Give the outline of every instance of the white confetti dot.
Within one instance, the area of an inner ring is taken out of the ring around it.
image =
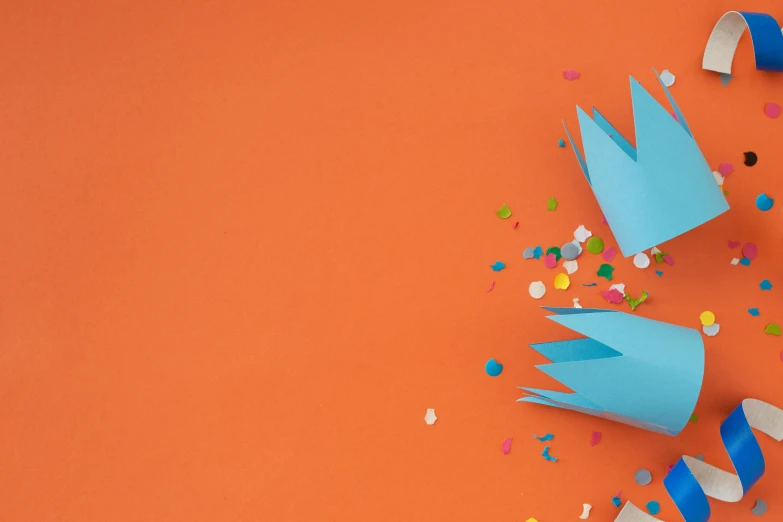
[[[539,299],[543,297],[546,292],[546,288],[543,282],[539,281],[534,282],[530,283],[529,288],[529,295],[535,299]]]
[[[718,185],[721,186],[723,185],[724,179],[723,175],[719,172],[715,171],[712,171],[713,175]]]
[[[576,255],[581,255],[582,251],[582,247],[579,241],[575,239],[575,240],[570,243],[574,244],[578,249],[578,254]]]
[[[579,303],[579,298],[573,298],[574,308],[582,308],[582,307]]]
[[[610,290],[615,289],[619,291],[623,296],[625,296],[625,292],[624,287],[625,289],[625,284],[621,283],[617,283],[610,286]]]
[[[663,82],[666,87],[671,87],[675,82],[676,77],[667,69],[666,69],[661,72],[660,77],[661,81]]]
[[[731,261],[731,264],[734,265],[738,265],[740,261],[741,260],[737,258],[733,258]]]
[[[576,260],[573,260],[569,261],[565,261],[562,266],[566,269],[568,274],[572,274],[578,270],[578,264]]]
[[[591,231],[587,230],[584,225],[581,225],[575,230],[574,235],[575,239],[581,243],[585,241],[592,236]]]
[[[656,247],[653,247],[651,250],[650,255],[654,256],[655,254],[662,253],[662,251]]]
[[[435,414],[435,410],[432,408],[428,408],[424,419],[427,425],[433,425],[437,419],[437,417]]]
[[[703,332],[706,336],[713,337],[717,335],[719,333],[720,329],[720,325],[717,323],[713,323],[712,325],[708,326],[703,326],[702,328]]]
[[[583,520],[584,520],[588,519],[590,511],[593,507],[589,504],[583,504],[583,512],[580,516],[579,518]]]
[[[634,256],[633,261],[635,267],[642,269],[647,268],[650,264],[650,259],[648,255],[642,252],[640,252]]]

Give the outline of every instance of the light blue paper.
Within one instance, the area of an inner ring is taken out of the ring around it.
[[[676,435],[686,426],[696,404],[701,388],[704,369],[704,348],[699,331],[610,310],[543,307],[559,315],[548,318],[588,338],[530,345],[554,363],[536,366],[571,389],[574,393],[557,392],[532,388],[520,388],[528,392],[520,401],[549,405],[602,417],[668,435]]]
[[[630,78],[636,139],[636,149],[621,135],[601,113],[594,109],[592,118],[578,106],[577,111],[585,154],[583,158],[566,127],[566,132],[581,168],[591,186],[600,206],[624,256],[628,257],[680,235],[716,217],[730,208],[709,167],[693,137],[682,113],[665,85],[658,79],[676,114],[677,120],[653,98],[635,79]]]

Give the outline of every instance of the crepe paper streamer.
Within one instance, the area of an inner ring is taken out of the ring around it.
[[[485,372],[490,376],[494,377],[500,375],[503,369],[503,365],[499,363],[493,358],[487,361],[485,365]]]
[[[510,217],[512,214],[510,208],[505,203],[497,212],[497,216],[502,219],[506,219]]]
[[[648,255],[643,252],[640,252],[634,256],[633,261],[634,266],[638,268],[643,269],[649,267],[650,263],[650,259]]]
[[[660,74],[659,77],[662,83],[667,87],[671,87],[675,82],[676,78],[668,69],[664,69]]]
[[[774,199],[769,197],[764,193],[760,193],[756,200],[756,205],[758,209],[765,212],[770,210],[774,204]]]
[[[750,266],[751,264],[751,260],[747,258],[742,258],[744,259],[738,260],[737,264],[740,264],[744,266]]]
[[[741,245],[742,244],[738,241],[731,241],[731,239],[728,243],[729,248],[732,249],[739,248]]]
[[[608,262],[612,262],[615,257],[617,253],[617,252],[615,248],[611,246],[602,251],[602,258],[606,261]]]
[[[720,329],[720,325],[718,323],[714,323],[711,325],[702,327],[702,330],[705,335],[709,337],[713,337],[717,335],[719,333]]]
[[[755,317],[760,315],[758,308],[751,308],[747,310],[750,315]]]
[[[651,483],[652,479],[652,475],[650,471],[643,468],[636,471],[634,475],[634,481],[641,486],[645,486]]]
[[[583,520],[584,520],[588,519],[590,511],[593,507],[589,504],[584,503],[586,504],[583,504],[583,511],[581,515],[578,517]]]
[[[594,109],[592,117],[577,106],[577,110],[585,156],[578,150],[569,132],[569,138],[581,169],[591,187],[606,218],[623,255],[628,257],[680,235],[724,213],[729,207],[721,190],[715,183],[711,170],[703,156],[680,109],[656,72],[656,76],[677,116],[676,121],[635,79],[631,78],[631,91],[636,133],[636,148],[618,132],[601,113]]]
[[[498,272],[504,269],[505,267],[505,263],[498,261],[497,260],[494,264],[490,265],[491,269],[496,272]]]
[[[561,247],[560,252],[564,260],[570,261],[577,258],[580,252],[579,247],[573,243],[570,242],[565,244]]]
[[[732,63],[740,38],[747,28],[750,33],[754,52],[756,70],[776,72],[783,72],[783,36],[780,26],[774,18],[768,14],[749,12],[729,11],[722,16],[714,28],[707,42],[702,63],[703,69],[721,73],[730,74]]]
[[[600,442],[602,438],[602,436],[601,432],[597,432],[593,431],[591,437],[590,446],[594,446]]]
[[[612,497],[612,502],[616,507],[620,507],[622,503],[620,497],[616,496],[614,497]]]
[[[758,250],[757,246],[753,243],[746,243],[743,247],[741,252],[745,258],[753,260],[758,256]]]
[[[546,267],[551,269],[556,267],[557,265],[557,258],[556,254],[552,253],[548,253],[544,258],[544,264]]]
[[[424,419],[427,425],[433,425],[437,419],[437,417],[435,414],[435,410],[431,408],[429,408],[426,412]]]
[[[724,73],[720,73],[719,77],[723,86],[728,86],[733,77],[731,74]]]
[[[530,282],[529,289],[529,295],[535,299],[539,299],[543,297],[546,292],[546,288],[544,284],[540,281]]]
[[[616,289],[611,289],[607,291],[606,290],[601,292],[602,297],[607,300],[607,302],[615,304],[619,304],[623,302],[623,294]]]
[[[656,501],[652,500],[654,501],[647,502],[646,507],[648,511],[651,515],[655,515],[659,513],[660,511],[660,504]]]
[[[549,455],[549,446],[545,446],[544,451],[543,449],[542,456],[548,461],[557,462],[558,459]]]
[[[489,292],[493,290],[495,285],[495,281],[493,280],[492,279],[489,289],[486,291]]]
[[[563,262],[563,268],[565,268],[568,274],[572,274],[578,270],[578,264],[576,260],[572,260],[568,261]]]
[[[553,285],[555,289],[562,290],[567,290],[570,285],[570,280],[568,275],[562,273],[555,276]]]
[[[549,198],[548,201],[548,211],[555,211],[558,205],[557,199],[553,198]]]
[[[563,72],[563,77],[567,80],[571,81],[576,80],[580,78],[580,73],[576,71],[571,69],[568,69]]]
[[[767,103],[764,109],[765,115],[770,118],[774,119],[778,118],[781,114],[782,110],[780,105],[776,103]]]
[[[519,401],[557,407],[597,416],[668,435],[676,435],[684,428],[694,410],[701,387],[704,370],[704,343],[698,331],[612,310],[542,307],[555,315],[547,317],[584,338],[529,345],[552,362],[536,367],[574,392],[570,393],[523,387],[525,394]]]
[[[511,449],[511,445],[513,440],[512,438],[508,438],[503,441],[503,442],[501,446],[501,450],[503,455],[505,455],[509,454]]]
[[[588,251],[592,254],[599,254],[603,251],[604,245],[603,240],[600,238],[595,236],[591,236],[587,242],[587,247]]]
[[[562,256],[561,251],[559,247],[553,246],[554,247],[549,247],[546,252],[547,255],[552,254],[554,254],[556,258],[556,261],[559,261]]]
[[[781,326],[776,323],[771,323],[767,325],[765,329],[765,333],[772,335],[781,336]]]
[[[614,269],[611,265],[607,264],[602,264],[597,272],[597,276],[606,278],[608,280],[612,280],[612,274]]]
[[[540,437],[533,433],[533,437],[540,441],[545,442],[554,439],[554,435],[548,433],[541,437]]]
[[[660,276],[659,277],[663,276],[663,272],[658,270],[656,270],[656,275]]]
[[[635,299],[626,294],[625,299],[629,304],[631,308],[631,311],[635,311],[638,306],[646,300],[649,295],[646,291],[642,291],[640,298]]]
[[[773,286],[771,282],[769,280],[765,279],[760,284],[760,289],[763,291],[767,291],[771,290]]]
[[[750,167],[755,166],[758,160],[758,158],[756,153],[751,151],[743,152],[744,156],[744,163],[745,165]]]
[[[718,172],[724,177],[725,177],[732,173],[734,170],[734,165],[728,162],[723,162],[719,165]]]
[[[700,321],[703,326],[708,326],[712,325],[715,321],[716,317],[715,317],[714,313],[708,310],[701,313],[699,317]]]
[[[575,239],[581,243],[585,241],[592,236],[592,232],[586,229],[585,225],[581,225],[575,230],[574,235]]]

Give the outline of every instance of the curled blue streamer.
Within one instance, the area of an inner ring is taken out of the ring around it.
[[[751,12],[729,11],[720,18],[709,37],[703,57],[703,69],[727,74],[731,73],[732,62],[741,36],[747,29],[751,37],[756,67],[759,70],[777,72],[783,72],[783,34],[780,26],[774,18],[768,14]]]
[[[664,486],[686,522],[708,522],[711,513],[708,497],[729,502],[738,502],[762,476],[765,470],[763,454],[752,429],[760,431],[780,442],[783,438],[783,410],[755,399],[745,399],[723,422],[720,427],[721,439],[728,453],[736,474],[730,473],[688,456],[683,456],[664,479]],[[645,522],[660,521],[628,502],[614,522]]]

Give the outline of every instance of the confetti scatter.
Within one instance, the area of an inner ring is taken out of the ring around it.
[[[650,484],[652,480],[652,476],[650,471],[643,468],[636,471],[634,475],[634,479],[637,484],[643,486]]]
[[[721,81],[722,86],[728,86],[730,82],[733,78],[731,74],[725,73],[720,73],[719,77]]]
[[[581,515],[578,517],[583,520],[584,520],[588,519],[590,511],[593,507],[589,504],[584,503],[586,504],[583,504],[583,511]]]
[[[608,302],[615,304],[619,304],[623,302],[623,294],[616,289],[610,289],[609,291],[605,290],[601,292],[602,297]]]
[[[576,80],[580,78],[580,73],[576,71],[571,69],[566,69],[568,70],[563,71],[563,78],[570,81]]]
[[[565,268],[569,275],[572,274],[578,270],[578,264],[576,260],[568,260],[570,261],[565,261],[563,264],[563,268]]]
[[[596,255],[601,253],[604,248],[604,244],[602,239],[595,236],[591,236],[587,242],[587,248],[590,253]]]
[[[586,229],[585,225],[581,225],[575,230],[574,235],[575,239],[581,243],[585,242],[589,238],[592,236],[592,232]]]
[[[570,261],[574,260],[578,257],[580,253],[580,249],[577,242],[576,244],[570,242],[563,245],[560,250],[562,256],[566,261]]]
[[[549,455],[549,446],[545,446],[544,451],[543,449],[542,456],[548,461],[557,462],[558,458]]]
[[[503,442],[501,446],[501,450],[503,455],[505,455],[509,454],[511,449],[511,445],[513,440],[512,438],[508,438],[503,441]]]
[[[646,300],[649,294],[645,291],[643,291],[640,297],[636,299],[632,298],[626,294],[625,299],[630,305],[632,311],[635,311],[636,308]]]
[[[570,284],[570,279],[567,274],[562,274],[562,273],[555,276],[554,281],[554,288],[560,290],[565,290],[569,288]]]
[[[734,167],[732,163],[726,162],[721,162],[718,168],[718,172],[724,177],[728,176],[730,174],[734,171]]]
[[[765,115],[770,118],[774,119],[778,118],[781,114],[782,110],[780,105],[776,103],[767,103],[764,109]]]
[[[720,329],[720,325],[717,323],[713,323],[712,325],[708,326],[704,326],[703,325],[702,330],[705,335],[709,337],[713,337],[717,335],[719,333]]]
[[[488,290],[486,291],[489,292],[493,290],[495,285],[495,281],[493,280],[492,280]]]
[[[744,163],[745,165],[750,167],[755,166],[758,160],[757,154],[756,153],[751,151],[743,152],[744,156]]]
[[[652,500],[654,501],[651,501],[646,504],[646,508],[651,515],[655,515],[659,513],[660,511],[660,504],[656,501]]]
[[[650,259],[648,255],[642,252],[641,252],[634,255],[633,262],[634,266],[638,268],[643,269],[647,268],[650,264]]]
[[[555,439],[553,434],[546,433],[545,435],[540,437],[533,433],[533,437],[542,442],[544,442]]]
[[[756,205],[758,209],[765,212],[770,210],[774,204],[774,199],[769,197],[765,193],[761,193],[756,200]]]
[[[755,259],[758,255],[758,249],[755,243],[746,243],[742,248],[741,252],[744,257],[751,260]]]
[[[663,83],[666,87],[671,87],[675,83],[676,77],[668,69],[664,69],[661,73],[659,77]]]
[[[546,288],[542,281],[536,281],[530,283],[529,288],[529,293],[531,297],[535,299],[539,299],[543,297],[546,292]]]
[[[598,277],[603,277],[608,280],[611,280],[614,269],[611,265],[607,264],[602,264],[597,272]]]
[[[426,412],[424,419],[427,425],[433,425],[437,419],[437,417],[433,408],[429,408]]]
[[[714,323],[716,318],[713,312],[708,310],[701,313],[699,317],[700,321],[703,326],[710,326]]]
[[[491,269],[496,272],[498,272],[504,269],[505,267],[505,263],[498,261],[497,260],[494,264],[490,265]]]
[[[594,446],[600,442],[602,438],[602,436],[601,432],[597,432],[593,431],[591,436],[590,445],[590,446]]]
[[[617,253],[617,252],[615,248],[611,246],[602,251],[602,258],[606,261],[608,262],[612,262],[615,257]]]
[[[728,243],[728,247],[731,249],[739,248],[741,245],[742,244],[738,241],[731,241],[731,239]]]
[[[498,217],[502,219],[506,219],[510,217],[512,213],[508,205],[504,204],[496,213]]]
[[[619,496],[616,496],[612,497],[612,502],[615,506],[619,508],[621,506],[622,502]]]
[[[503,369],[503,365],[499,363],[493,358],[487,361],[485,365],[485,372],[490,376],[494,377],[499,376]]]
[[[757,516],[761,516],[765,514],[767,510],[766,502],[760,499],[757,499],[755,505],[751,510],[752,514]]]
[[[556,267],[557,265],[557,258],[556,254],[552,253],[548,253],[544,258],[544,264],[546,267],[551,269]]]
[[[781,328],[779,324],[775,323],[769,323],[765,328],[765,333],[772,335],[781,336]]]
[[[758,308],[751,308],[747,310],[750,315],[755,317],[760,315]]]
[[[772,289],[773,287],[772,283],[769,280],[765,279],[760,284],[760,289],[763,291],[768,291]]]
[[[548,203],[547,205],[548,211],[555,211],[558,205],[558,201],[554,198],[550,198],[548,199]]]

